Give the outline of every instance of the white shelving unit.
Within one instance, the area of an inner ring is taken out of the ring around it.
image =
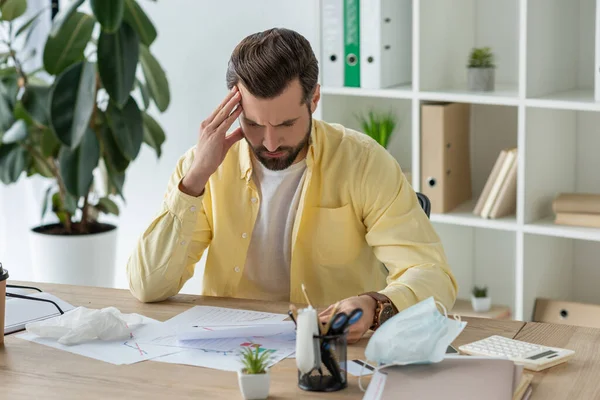
[[[412,31],[412,82],[404,86],[380,89],[368,89],[321,86],[322,99],[316,117],[360,130],[354,115],[372,108],[393,111],[401,119],[388,148],[404,170],[411,171],[413,188],[420,191],[420,105],[428,101],[462,102],[471,104],[471,160],[473,199],[446,214],[433,214],[431,218],[443,242],[452,268],[459,282],[459,298],[468,299],[473,284],[487,284],[494,303],[510,306],[513,319],[531,320],[535,298],[540,297],[600,304],[600,229],[554,225],[551,204],[554,197],[561,192],[600,193],[600,102],[594,101],[595,30],[596,0],[413,0]],[[472,209],[481,192],[500,150],[507,147],[518,147],[517,214],[499,219],[484,219],[472,214]],[[469,92],[466,83],[466,64],[471,47],[490,46],[496,57],[496,91],[488,93]],[[320,16],[318,0],[316,15]]]

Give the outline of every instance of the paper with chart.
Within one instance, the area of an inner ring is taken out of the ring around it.
[[[26,332],[15,337],[87,357],[118,365],[131,364],[170,354],[182,350],[181,348],[161,346],[142,343],[137,342],[137,331],[140,329],[161,326],[160,322],[141,315],[143,326],[131,332],[129,339],[123,340],[107,341],[97,340],[70,346],[63,345],[59,343],[54,339],[37,337],[39,336]]]
[[[230,336],[224,334],[228,326],[236,330],[246,326],[250,327],[249,331],[240,331],[237,337],[254,336],[255,332],[251,326],[273,324],[278,325],[281,329],[268,332],[272,334],[291,332],[290,325],[281,323],[289,316],[285,314],[278,314],[246,310],[207,306],[195,306],[157,326],[150,326],[141,329],[137,332],[138,342],[157,345],[181,347],[182,344],[177,335],[199,327],[218,328],[223,334],[219,337]]]
[[[229,371],[238,371],[242,366],[239,357],[240,351],[245,348],[257,349],[261,352],[266,351],[271,353],[269,366],[274,365],[295,352],[295,333],[296,332],[265,337],[235,338],[189,341],[188,344],[197,346],[197,348],[188,348],[173,354],[153,359],[152,361],[179,364],[183,364]]]

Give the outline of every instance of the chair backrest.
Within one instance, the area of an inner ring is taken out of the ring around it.
[[[422,193],[418,192],[416,194],[419,202],[421,206],[426,214],[428,218],[430,217],[431,203],[428,197]]]

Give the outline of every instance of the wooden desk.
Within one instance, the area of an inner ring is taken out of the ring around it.
[[[80,356],[16,338],[7,335],[4,348],[0,348],[0,388],[3,398],[54,398],[58,399],[83,398],[123,398],[132,399],[167,398],[182,399],[186,398],[241,399],[236,373],[188,366],[147,361],[131,365],[119,366]],[[533,399],[600,398],[600,384],[597,378],[600,373],[600,330],[553,325],[471,318],[465,318],[468,322],[466,329],[455,342],[456,346],[496,334],[543,344],[567,347],[577,351],[576,357],[569,363],[535,375]],[[195,305],[206,305],[241,308],[283,313],[287,311],[288,303],[274,303],[185,295],[178,295],[165,302],[154,304],[141,304],[125,290],[68,286],[69,285],[32,284],[74,305],[95,308],[115,306],[125,313],[139,313],[158,320],[166,320]],[[335,393],[305,392],[297,388],[297,370],[293,359],[283,361],[273,366],[270,399],[296,398],[327,399],[361,399],[363,395],[358,386],[358,379],[349,375],[349,388]],[[348,357],[364,359],[365,339],[349,347]]]

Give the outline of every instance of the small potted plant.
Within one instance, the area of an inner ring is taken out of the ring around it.
[[[242,351],[240,356],[243,368],[238,371],[238,382],[244,399],[248,400],[259,399],[267,399],[270,387],[270,375],[268,366],[269,366],[271,351],[261,350],[257,345],[254,350],[250,347],[245,347]]]
[[[483,47],[479,48],[473,48],[469,56],[468,69],[468,86],[471,91],[493,91],[495,88],[495,72],[494,55],[489,47]]]
[[[471,300],[472,306],[475,312],[485,312],[490,310],[491,306],[491,299],[488,295],[488,287],[480,287],[476,286],[473,288]]]
[[[385,148],[387,148],[390,138],[397,124],[396,116],[392,112],[384,113],[380,113],[370,110],[366,116],[362,115],[357,115],[356,117],[361,127],[362,132],[368,135]]]

